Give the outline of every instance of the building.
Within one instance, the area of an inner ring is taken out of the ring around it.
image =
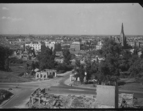
[[[26,48],[28,46],[34,48],[35,51],[37,51],[41,50],[41,43],[39,42],[29,42],[31,43],[26,43],[25,46]]]
[[[70,44],[70,49],[74,50],[75,51],[80,51],[80,42],[72,42],[71,46]]]
[[[53,49],[54,51],[55,47],[56,42],[49,42],[45,41],[45,46],[51,48],[49,49]]]
[[[124,35],[124,31],[123,22],[122,25],[120,37],[120,42],[122,46],[126,46],[127,45],[126,40],[125,33]]]
[[[45,69],[45,71],[37,72],[36,71],[35,78],[38,79],[43,79],[41,80],[48,79],[50,77],[56,77],[56,70],[49,69]]]
[[[126,47],[127,45],[126,37],[124,33],[124,30],[123,23],[122,23],[120,36],[116,36],[115,39],[116,42],[121,44],[123,47]]]
[[[96,46],[96,50],[100,50],[101,49],[103,45],[102,41],[99,41]]]

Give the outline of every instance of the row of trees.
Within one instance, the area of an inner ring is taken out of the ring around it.
[[[10,70],[9,65],[9,56],[12,55],[13,51],[9,48],[8,47],[0,46],[0,69],[2,70],[9,71]]]
[[[130,76],[139,77],[141,77],[141,75],[143,71],[143,62],[142,57],[143,59],[143,54],[139,57],[137,48],[135,48],[133,53],[132,55],[129,49],[126,49],[119,44],[114,41],[114,40],[106,38],[104,41],[104,43],[102,49],[93,53],[94,55],[95,53],[99,56],[105,58],[105,60],[100,62],[98,60],[93,62],[92,63],[90,57],[89,59],[85,61],[85,65],[82,64],[81,65],[79,60],[76,60],[76,66],[75,70],[78,72],[77,76],[80,77],[81,84],[83,81],[83,79],[85,75],[84,72],[87,72],[87,76],[86,79],[87,81],[92,78],[94,78],[98,80],[99,84],[103,83],[108,84],[116,83],[118,81],[121,74],[121,72],[125,72],[125,71],[129,72]],[[143,52],[143,50],[141,51]]]

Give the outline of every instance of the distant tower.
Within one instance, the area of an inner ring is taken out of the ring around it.
[[[122,46],[126,46],[126,38],[124,33],[124,29],[123,24],[122,22],[121,32],[120,37],[120,42]]]

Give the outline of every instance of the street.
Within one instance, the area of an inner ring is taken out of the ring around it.
[[[38,88],[48,88],[52,86],[55,86],[59,84],[59,81],[63,80],[61,81],[65,80],[65,77],[67,78],[68,76],[64,76],[70,74],[70,72],[68,72],[64,74],[62,79],[62,77],[59,77],[52,79],[41,81],[32,82],[18,83],[2,83],[0,84],[0,88],[8,89],[11,88],[13,89],[9,91],[14,92],[14,96],[4,104],[0,107],[3,108],[15,108],[20,105],[24,103],[23,102],[29,98],[31,93]]]
[[[16,91],[14,97],[7,102],[6,104],[2,105],[2,108],[16,108],[16,106],[18,106],[24,102],[25,100],[29,99],[30,94],[36,89],[39,88],[50,88],[49,93],[62,94],[75,94],[82,95],[80,94],[93,95],[93,97],[96,93],[96,89],[83,88],[72,86],[72,87],[65,84],[65,82],[69,77],[70,72],[68,72],[68,73],[61,77],[58,77],[56,78],[43,81],[33,82],[27,83],[29,82],[25,83],[16,83],[10,84],[12,83],[6,83],[0,84],[0,88],[10,88],[10,87],[14,89],[12,90],[16,89]],[[119,88],[119,93],[123,92],[132,93],[134,92],[134,95],[137,97],[143,98],[143,94],[142,92],[138,92],[125,90],[120,90]],[[18,88],[15,87],[18,85]]]

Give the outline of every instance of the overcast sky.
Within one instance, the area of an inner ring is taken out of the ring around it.
[[[130,4],[132,3],[124,4],[91,4],[40,4],[37,3],[33,4],[0,4],[0,34],[92,34],[96,35],[113,34],[117,35],[120,34],[121,30],[121,25],[123,21],[125,34],[132,35],[143,35],[143,8],[138,4]]]

